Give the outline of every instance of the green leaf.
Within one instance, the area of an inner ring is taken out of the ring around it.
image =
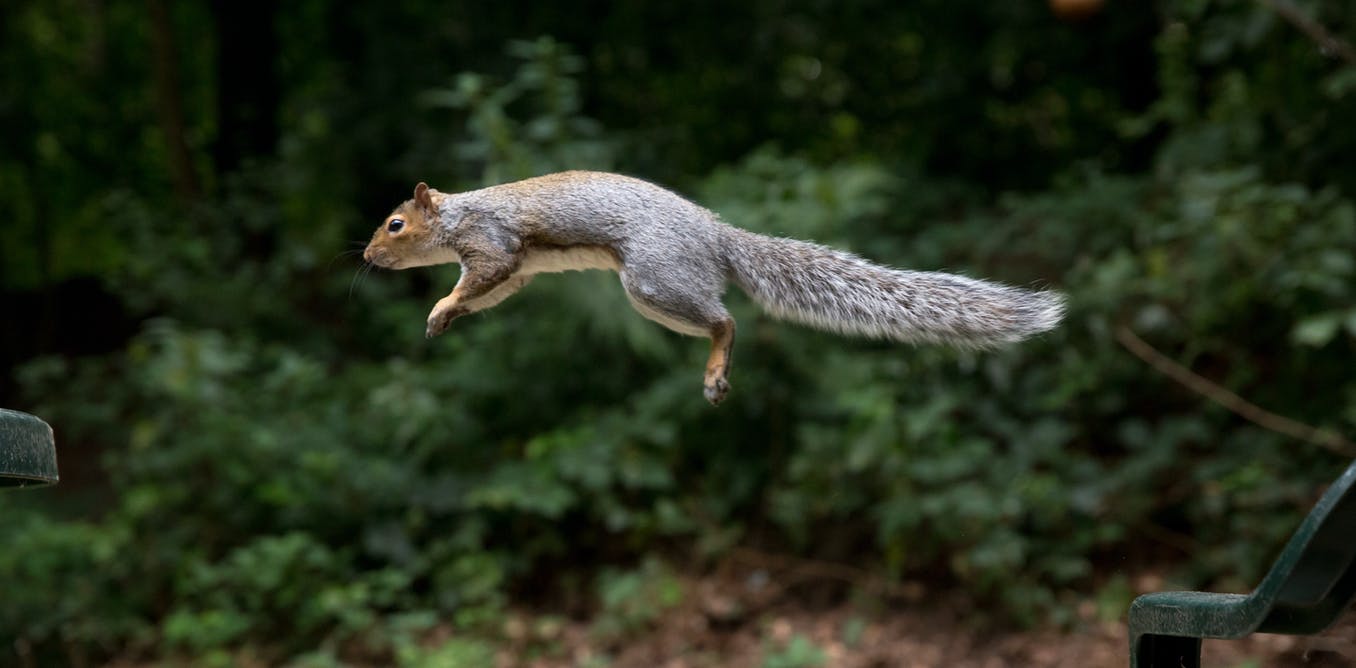
[[[1343,322],[1338,313],[1328,313],[1307,318],[1296,324],[1291,333],[1291,337],[1294,342],[1307,346],[1320,347],[1330,342],[1336,335]]]

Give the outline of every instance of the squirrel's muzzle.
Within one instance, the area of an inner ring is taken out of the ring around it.
[[[384,248],[376,247],[370,245],[364,250],[363,257],[364,260],[372,264],[383,267],[387,267],[388,254]]]

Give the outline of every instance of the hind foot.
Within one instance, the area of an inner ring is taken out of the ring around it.
[[[730,385],[724,377],[706,378],[704,385],[704,397],[714,406],[718,405],[725,397],[730,389]]]

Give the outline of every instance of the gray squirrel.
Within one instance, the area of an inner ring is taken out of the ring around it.
[[[704,377],[704,397],[715,406],[726,396],[736,322],[721,303],[728,282],[733,281],[772,316],[836,332],[915,343],[942,343],[977,349],[1011,343],[1054,328],[1064,315],[1062,293],[1021,289],[946,273],[892,269],[877,265],[849,253],[809,242],[761,235],[727,225],[716,214],[664,188],[639,179],[611,173],[567,171],[457,194],[441,193],[419,182],[411,199],[399,205],[376,230],[363,255],[365,261],[390,270],[457,262],[462,274],[450,294],[437,302],[427,319],[426,337],[442,334],[456,318],[497,305],[541,273],[591,269],[615,270],[633,307],[645,317],[679,333],[710,338],[713,342]]]

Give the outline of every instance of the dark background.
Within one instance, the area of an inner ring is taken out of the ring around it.
[[[497,630],[512,609],[566,615],[596,628],[603,654],[645,628],[681,589],[661,585],[710,572],[742,550],[850,566],[872,582],[918,581],[981,606],[983,625],[1077,628],[1089,599],[1114,620],[1148,572],[1174,586],[1245,590],[1354,447],[1340,436],[1356,424],[1356,68],[1349,45],[1356,22],[1346,2],[1111,2],[1081,20],[1041,2],[329,2],[15,1],[0,4],[0,405],[37,413],[56,427],[63,477],[60,487],[0,496],[0,581],[23,584],[0,602],[0,654],[34,665],[122,660],[415,661],[429,629],[452,629],[469,653],[524,645]],[[981,354],[842,339],[769,320],[739,294],[729,298],[741,328],[729,402],[713,410],[700,397],[705,343],[671,334],[633,314],[611,274],[546,276],[504,304],[425,342],[424,314],[456,279],[451,267],[367,274],[356,251],[419,179],[448,192],[569,168],[621,170],[672,187],[746,229],[829,242],[892,265],[953,271],[1068,292],[1072,309],[1062,329],[1016,348]],[[1125,347],[1136,339],[1267,410],[1333,432],[1307,441],[1243,419],[1156,371]],[[811,606],[869,597],[880,590],[837,581],[796,595]]]

